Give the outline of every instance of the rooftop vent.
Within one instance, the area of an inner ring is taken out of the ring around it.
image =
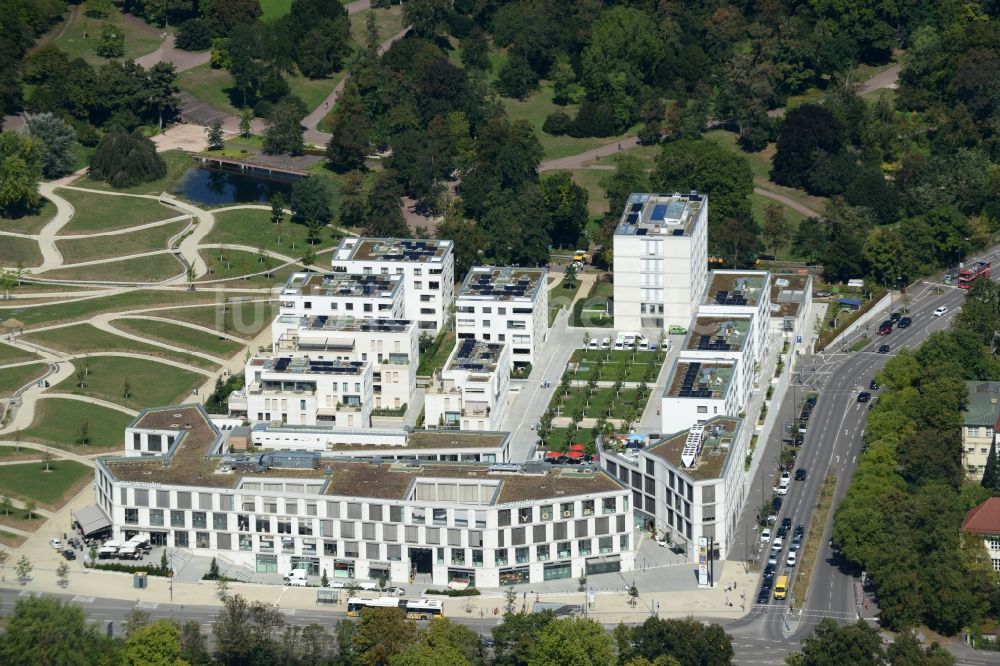
[[[682,464],[689,468],[693,466],[701,449],[704,426],[697,425],[690,428],[681,456]]]

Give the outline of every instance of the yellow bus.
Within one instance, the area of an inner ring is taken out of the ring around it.
[[[786,598],[788,588],[789,580],[788,576],[781,576],[777,578],[774,590],[773,596],[775,600],[782,600]]]

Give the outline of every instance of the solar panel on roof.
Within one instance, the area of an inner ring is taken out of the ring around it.
[[[626,215],[626,224],[635,224],[638,222],[639,214],[635,212]]]
[[[636,235],[639,236],[647,235],[649,231],[645,228],[637,228],[636,231]]]
[[[669,205],[663,204],[656,204],[653,208],[650,219],[654,221],[662,221],[666,214]]]
[[[630,208],[631,212],[636,212],[640,211],[642,207],[642,203],[633,203]]]

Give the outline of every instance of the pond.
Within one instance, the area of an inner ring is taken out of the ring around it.
[[[275,177],[266,177],[257,174],[204,167],[194,167],[184,173],[173,188],[174,193],[193,203],[208,206],[218,206],[241,203],[267,203],[276,192],[282,192],[288,201],[292,184],[299,177],[291,176],[285,178]]]

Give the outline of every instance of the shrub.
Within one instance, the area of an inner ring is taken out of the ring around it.
[[[146,564],[133,565],[123,564],[114,562],[106,563],[96,562],[98,563],[88,563],[85,565],[89,568],[116,572],[131,573],[145,573],[151,576],[165,577],[169,577],[170,573],[169,567],[163,567],[160,565],[144,565]]]
[[[566,133],[575,138],[613,136],[615,132],[615,118],[611,105],[605,102],[597,102],[585,99]]]
[[[210,48],[213,44],[212,30],[208,22],[203,19],[197,18],[193,18],[184,22],[180,25],[175,38],[175,44],[177,48],[190,51],[200,51]]]
[[[90,173],[92,177],[109,183],[115,188],[128,187],[139,183],[153,181],[166,175],[166,165],[157,153],[155,145],[138,130],[130,132],[116,125],[101,140],[90,160]]]
[[[568,115],[562,111],[555,111],[547,116],[543,124],[542,129],[544,132],[552,135],[561,135],[566,134],[570,127],[572,121]]]
[[[476,588],[470,587],[463,590],[443,589],[444,590],[429,589],[425,590],[424,594],[429,595],[439,595],[453,597],[457,597],[478,596],[482,593]]]

